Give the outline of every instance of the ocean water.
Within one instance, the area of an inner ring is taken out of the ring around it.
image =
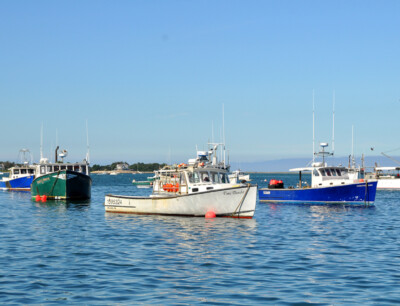
[[[87,305],[178,304],[218,304],[338,305],[361,304],[387,305],[400,303],[400,192],[378,191],[375,206],[367,207],[290,205],[257,203],[256,216],[250,220],[121,215],[105,213],[103,204],[105,194],[150,194],[150,189],[138,189],[131,184],[132,179],[145,179],[146,175],[93,175],[92,200],[84,202],[51,202],[43,203],[31,201],[29,192],[0,192],[0,304],[83,304]],[[298,176],[283,174],[252,174],[253,182],[263,187],[270,178],[283,179],[294,185]]]

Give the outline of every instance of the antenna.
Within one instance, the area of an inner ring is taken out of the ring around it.
[[[314,89],[313,92],[313,116],[312,114],[313,118],[313,164],[315,161],[315,111],[314,94]]]
[[[351,153],[353,157],[354,154],[354,125],[352,125],[352,146]]]
[[[212,138],[211,142],[214,143],[214,124],[212,120]]]
[[[42,160],[43,156],[43,123],[42,121],[41,128],[41,136],[40,151],[40,160]]]
[[[224,158],[224,167],[226,166],[225,162],[226,158],[225,151],[225,135],[224,120],[224,104],[222,104],[222,113],[223,129],[223,142],[224,154],[223,152],[224,156],[223,156]]]
[[[89,142],[88,126],[88,121],[86,118],[86,128],[87,144],[87,149],[86,160],[89,165],[90,163],[90,157]]]
[[[335,90],[333,93],[333,119],[332,136],[332,154],[334,154],[334,136],[335,120]]]

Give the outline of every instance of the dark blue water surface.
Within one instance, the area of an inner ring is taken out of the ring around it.
[[[105,193],[140,195],[150,193],[150,189],[138,189],[131,184],[132,178],[145,179],[147,175],[115,175],[93,175],[92,199],[87,202],[56,202],[38,203],[31,201],[29,193],[13,192],[0,192],[0,303],[5,304],[235,304],[378,304],[400,304],[400,192],[378,191],[375,207],[315,206],[258,203],[255,216],[252,220],[167,217],[106,214],[103,207]],[[290,175],[252,174],[253,182],[266,186],[264,179],[281,178],[295,185],[297,177]]]

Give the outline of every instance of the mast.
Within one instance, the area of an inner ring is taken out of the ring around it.
[[[312,161],[314,164],[315,160],[315,112],[314,95],[314,89],[313,92],[313,111],[312,115],[313,119],[313,157]]]
[[[223,153],[224,165],[224,169],[226,166],[226,161],[225,163],[226,158],[225,147],[225,135],[224,120],[224,103],[222,106],[222,113],[223,129],[223,151],[224,149]]]
[[[352,166],[354,166],[354,125],[352,125],[352,143],[351,156]]]
[[[334,137],[335,121],[335,90],[333,93],[333,120],[332,137],[332,156],[334,153]]]
[[[86,128],[87,144],[87,149],[86,160],[89,165],[90,163],[90,153],[89,142],[88,127],[88,121],[86,118]]]
[[[43,123],[42,121],[41,128],[41,135],[40,150],[40,162],[43,158]]]

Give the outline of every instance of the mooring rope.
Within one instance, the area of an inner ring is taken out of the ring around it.
[[[251,186],[251,184],[248,184],[248,187],[246,191],[238,205],[235,210],[232,214],[232,216],[235,215],[237,210],[239,209],[238,216],[240,215],[240,209],[244,201],[245,197],[246,197]]]

